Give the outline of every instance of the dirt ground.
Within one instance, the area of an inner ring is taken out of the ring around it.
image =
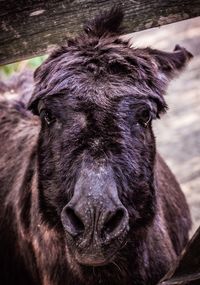
[[[169,87],[166,99],[170,110],[159,120],[154,123],[154,128],[157,140],[157,148],[169,165],[180,183],[183,190],[186,195],[191,211],[193,222],[193,226],[192,233],[200,224],[200,17],[161,27],[138,33],[133,34],[133,45],[137,47],[149,46],[168,51],[172,51],[176,44],[186,47],[189,51],[193,53],[194,57],[185,70],[176,80],[173,80]]]

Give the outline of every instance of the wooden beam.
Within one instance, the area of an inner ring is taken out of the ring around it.
[[[56,44],[61,44],[65,42],[68,37],[72,37],[81,31],[82,23],[97,14],[101,10],[106,10],[111,8],[115,4],[121,4],[125,14],[125,19],[124,24],[127,28],[127,33],[141,30],[163,25],[193,17],[200,16],[200,0],[128,0],[124,1],[86,0],[24,0],[0,0],[0,64],[5,64],[47,53],[50,48]]]
[[[192,238],[188,243],[186,247],[179,258],[176,265],[168,272],[160,282],[158,285],[182,285],[186,284],[195,285],[199,285],[200,283],[200,226]]]

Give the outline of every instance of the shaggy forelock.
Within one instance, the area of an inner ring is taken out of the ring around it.
[[[60,93],[73,92],[74,95],[82,93],[86,99],[92,94],[91,100],[95,101],[104,101],[102,93],[113,87],[115,87],[115,92],[104,92],[110,98],[129,94],[146,99],[154,100],[157,105],[159,111],[165,111],[166,105],[163,96],[166,87],[165,80],[161,80],[156,76],[157,72],[156,67],[148,53],[143,50],[130,48],[129,42],[124,42],[116,37],[90,38],[86,35],[78,39],[69,45],[61,47],[51,54],[50,56],[35,73],[35,78],[36,86],[33,98],[35,100]],[[98,96],[93,96],[95,92]]]

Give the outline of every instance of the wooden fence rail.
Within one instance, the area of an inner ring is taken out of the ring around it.
[[[125,21],[124,23],[127,28],[127,32],[132,32],[150,28],[186,19],[193,17],[200,16],[200,0],[128,0],[124,1],[86,0],[6,0],[0,0],[0,64],[5,64],[17,61],[23,59],[46,53],[53,45],[63,43],[67,37],[71,37],[81,30],[82,23],[97,14],[99,10],[105,10],[116,4],[120,4],[125,13]]]

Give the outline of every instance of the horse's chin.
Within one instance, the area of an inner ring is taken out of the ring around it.
[[[100,267],[105,266],[111,263],[114,258],[116,254],[117,253],[113,253],[108,256],[105,257],[93,255],[82,255],[76,254],[75,257],[76,260],[80,265],[94,267]]]

